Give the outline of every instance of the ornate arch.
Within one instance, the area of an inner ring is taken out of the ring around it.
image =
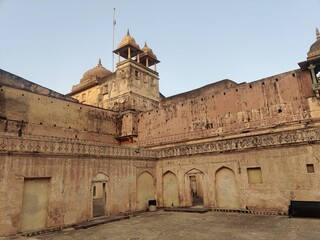
[[[109,178],[105,173],[99,172],[99,173],[95,175],[92,179],[92,182],[109,182]]]

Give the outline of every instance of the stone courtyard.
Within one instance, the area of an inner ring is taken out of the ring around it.
[[[22,236],[9,238],[0,238],[0,239],[29,240],[43,239],[52,240],[90,239],[91,240],[105,239],[116,240],[133,240],[166,239],[171,240],[182,239],[186,240],[201,239],[241,239],[245,240],[256,239],[288,239],[292,240],[297,239],[319,239],[320,233],[320,219],[302,218],[288,218],[287,216],[271,215],[246,214],[218,212],[196,213],[166,212],[159,210],[154,213],[147,212],[135,217],[129,219],[98,226],[86,229],[77,230],[67,229],[63,231],[50,233],[27,238]]]

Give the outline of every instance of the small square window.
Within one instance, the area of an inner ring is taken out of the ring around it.
[[[262,179],[262,175],[261,168],[259,167],[256,167],[252,168],[247,168],[248,180],[248,182],[253,184],[257,183],[261,183],[263,182]]]
[[[314,164],[306,164],[307,169],[307,173],[314,173],[315,172],[314,169]]]

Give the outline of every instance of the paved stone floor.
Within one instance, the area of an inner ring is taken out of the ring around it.
[[[87,229],[62,231],[34,237],[30,238],[22,237],[15,237],[10,239],[24,240],[23,239],[33,240],[37,239],[60,240],[88,240],[108,239],[113,240],[147,240],[151,239],[170,240],[185,239],[183,240],[222,239],[243,239],[247,240],[252,239],[257,240],[270,239],[274,240],[279,239],[283,240],[320,239],[320,219],[294,218],[289,218],[286,216],[275,216],[246,214],[217,212],[197,213],[165,212],[159,209],[157,212],[148,212],[126,220],[101,225]]]

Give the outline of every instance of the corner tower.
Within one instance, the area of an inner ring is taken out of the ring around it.
[[[118,55],[118,61],[116,67],[116,76],[110,85],[110,95],[107,103],[107,108],[112,109],[121,109],[122,111],[131,110],[139,112],[143,111],[147,111],[157,107],[159,103],[159,75],[156,69],[156,64],[159,62],[151,49],[145,45],[145,47],[141,49],[134,39],[130,34],[128,29],[127,34],[118,46],[113,52]],[[149,68],[154,65],[154,69]]]

